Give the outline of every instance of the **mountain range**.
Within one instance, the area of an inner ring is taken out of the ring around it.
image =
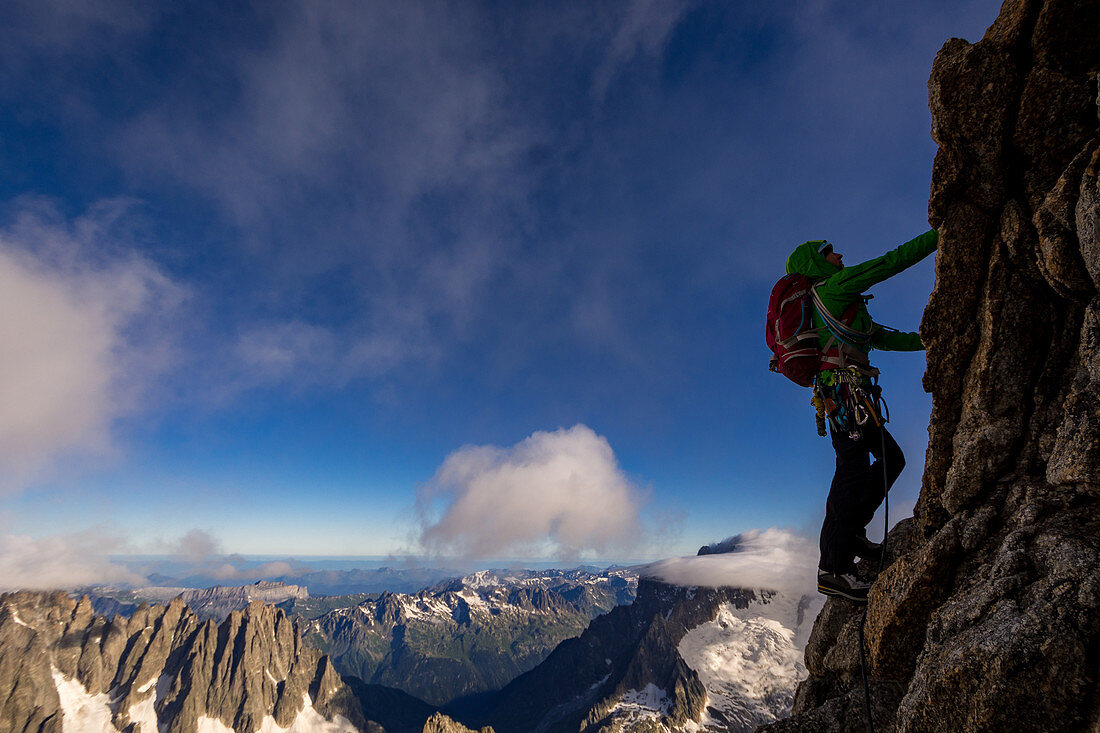
[[[129,616],[97,617],[87,597],[77,600],[63,593],[17,593],[0,596],[0,721],[8,731],[86,731],[90,733],[174,731],[361,731],[399,733],[466,730],[462,723],[496,731],[639,730],[745,731],[786,714],[802,676],[801,651],[815,608],[809,600],[771,591],[680,587],[648,578],[637,580],[637,595],[628,606],[619,603],[634,595],[634,580],[626,570],[596,576],[579,571],[481,573],[411,594],[384,594],[376,600],[310,619],[288,617],[282,609],[255,600],[220,621],[200,618],[179,598],[151,605],[142,602]],[[397,689],[338,672],[337,665],[310,640],[336,645],[337,653],[388,646],[387,654],[414,661],[406,670],[393,661],[373,667],[450,702],[444,709]],[[523,635],[534,629],[549,640],[563,618],[573,619],[574,633],[519,671],[538,645]],[[194,596],[205,602],[219,594],[240,600],[241,589],[221,590]],[[496,688],[485,669],[502,670]],[[596,617],[591,623],[575,621],[586,613]],[[367,639],[360,645],[347,645],[348,639]]]
[[[369,682],[398,688],[438,706],[461,697],[499,689],[518,675],[538,665],[561,641],[581,634],[592,619],[633,599],[638,578],[631,570],[612,570],[597,574],[576,570],[498,572],[484,571],[433,586],[414,594],[388,593],[347,608],[336,609],[311,620],[305,628],[305,640],[326,652],[340,671]]]

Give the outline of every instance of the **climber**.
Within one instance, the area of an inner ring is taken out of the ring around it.
[[[901,332],[873,322],[866,307],[866,290],[922,260],[936,249],[939,234],[934,229],[873,260],[845,268],[842,255],[827,241],[808,241],[798,247],[786,261],[787,274],[801,274],[812,280],[812,326],[818,334],[821,362],[814,384],[815,399],[827,416],[837,464],[827,500],[825,518],[821,529],[818,591],[865,603],[870,585],[856,577],[855,557],[881,559],[882,546],[867,539],[866,528],[905,464],[902,451],[884,425],[877,381],[878,371],[869,364],[868,350],[916,351],[924,348],[917,332]]]

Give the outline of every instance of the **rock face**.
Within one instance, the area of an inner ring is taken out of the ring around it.
[[[929,85],[934,137],[940,145],[933,172],[929,220],[942,234],[936,261],[937,281],[921,326],[929,363],[924,385],[934,398],[922,490],[913,519],[891,532],[891,562],[875,582],[867,609],[865,636],[878,731],[1100,730],[1100,280],[1100,179],[1098,73],[1100,69],[1100,3],[1069,0],[1008,0],[980,43],[949,39],[935,59]],[[843,601],[828,601],[805,652],[811,677],[800,687],[792,718],[768,728],[777,731],[864,730],[859,660],[859,612]]]
[[[62,715],[83,714],[79,722],[70,719],[65,726],[83,731],[157,729],[171,733],[193,733],[203,717],[216,720],[235,731],[258,731],[268,715],[283,729],[304,714],[316,730],[369,730],[351,692],[321,652],[303,645],[299,629],[279,610],[256,602],[217,625],[211,620],[203,622],[178,599],[164,606],[140,606],[128,619],[119,616],[110,621],[94,614],[87,597],[77,602],[63,593],[22,592],[0,595],[0,729],[8,731],[62,731]]]

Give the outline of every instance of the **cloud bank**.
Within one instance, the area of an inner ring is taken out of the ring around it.
[[[623,473],[607,440],[580,423],[572,428],[534,434],[512,447],[467,446],[448,456],[431,481],[418,490],[417,507],[421,520],[420,542],[429,552],[479,558],[549,554],[572,558],[585,553],[610,553],[630,550],[644,533],[640,512],[646,497]]]
[[[817,548],[814,542],[789,531],[773,527],[765,530],[750,530],[719,544],[737,547],[734,551],[726,553],[666,559],[640,568],[640,574],[680,586],[734,587],[770,589],[797,594],[813,594],[816,589]]]
[[[59,457],[75,453],[101,454],[110,450],[112,422],[135,409],[150,378],[166,365],[168,345],[155,323],[174,310],[184,293],[152,263],[119,243],[128,235],[119,230],[129,202],[111,201],[98,205],[71,223],[64,222],[49,206],[31,201],[11,226],[0,233],[0,327],[0,342],[7,345],[0,373],[0,491],[18,488]]]
[[[90,530],[81,533],[35,538],[12,534],[0,535],[0,590],[34,589],[38,590],[67,589],[88,585],[111,584],[142,584],[145,577],[109,560],[108,553],[125,549],[125,545],[119,538],[100,531]]]
[[[119,534],[100,529],[42,537],[32,537],[9,533],[0,534],[0,591],[24,589],[43,590],[66,590],[99,585],[146,586],[150,584],[149,576],[168,573],[177,578],[197,577],[205,583],[243,584],[282,576],[307,572],[311,569],[290,559],[256,563],[236,554],[223,554],[218,539],[197,527],[179,537],[138,547]],[[145,552],[157,553],[160,557],[153,559],[138,559]],[[131,556],[125,563],[111,557],[119,555]]]

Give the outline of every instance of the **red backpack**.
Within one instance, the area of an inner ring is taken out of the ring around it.
[[[770,296],[766,327],[766,341],[773,354],[770,360],[769,369],[784,375],[800,386],[811,387],[821,365],[821,356],[818,331],[812,327],[813,308],[811,290],[814,280],[797,273],[787,275],[780,279],[773,288]]]

